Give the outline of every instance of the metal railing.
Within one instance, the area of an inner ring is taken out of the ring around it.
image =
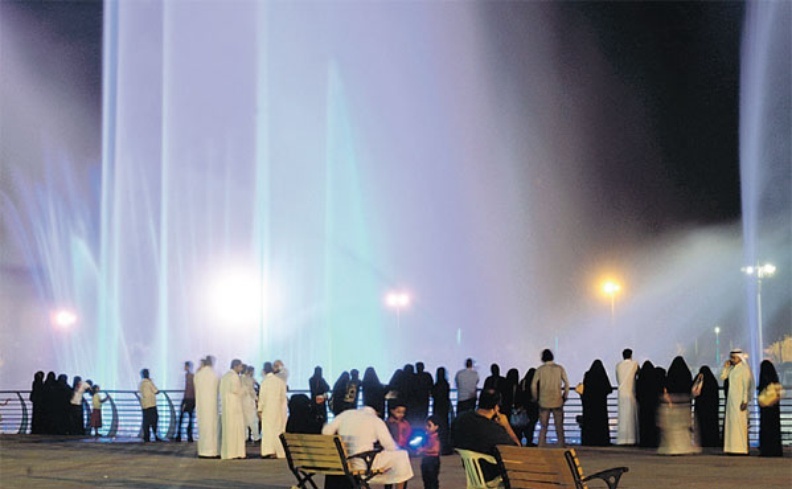
[[[102,392],[109,400],[102,407],[102,425],[100,435],[111,438],[120,437],[142,437],[142,412],[140,407],[138,391],[133,390],[111,390]],[[30,434],[33,407],[29,399],[30,391],[0,390],[0,402],[8,398],[9,404],[0,407],[0,432],[7,434]],[[179,390],[164,390],[157,396],[158,422],[158,432],[160,436],[171,438],[178,434],[179,429],[178,424],[183,391]],[[580,442],[580,427],[575,419],[583,413],[579,396],[572,394],[564,407],[564,427],[567,441],[574,444]],[[781,420],[782,442],[785,446],[792,445],[792,398],[787,396],[781,399]],[[758,445],[759,427],[759,409],[754,400],[749,407],[749,439],[752,446]],[[613,394],[608,397],[608,407],[611,441],[616,439],[618,412],[617,390]],[[83,399],[85,426],[88,426],[90,411],[89,396]],[[720,422],[722,426],[725,407],[725,401],[721,390],[720,411]],[[552,423],[548,435],[549,440],[553,440],[555,435]],[[451,390],[452,405],[456,406],[456,392]],[[308,393],[304,390],[292,390],[289,394]],[[193,431],[197,436],[197,422]],[[791,391],[790,387],[785,387],[786,393]]]

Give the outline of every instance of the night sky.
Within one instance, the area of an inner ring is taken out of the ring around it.
[[[557,57],[572,65],[582,48],[579,36],[565,36],[572,24],[591,33],[587,48],[599,51],[623,86],[618,89],[606,89],[604,94],[617,108],[624,89],[640,99],[651,127],[649,144],[658,158],[643,158],[644,147],[629,135],[631,127],[609,123],[607,113],[590,128],[601,144],[594,146],[600,166],[591,172],[602,176],[602,185],[611,194],[614,214],[628,220],[638,219],[642,228],[651,235],[681,225],[732,222],[740,217],[740,198],[738,148],[738,97],[740,36],[744,6],[742,2],[572,2],[559,5],[556,17]],[[36,56],[36,36],[43,32],[63,43],[68,57],[57,62],[42,56],[41,77],[60,81],[63,90],[75,90],[84,97],[83,103],[94,115],[97,130],[100,126],[102,4],[94,1],[54,2],[3,2],[4,11],[16,10],[36,20],[40,32],[30,31],[31,55]],[[522,33],[522,17],[530,14],[521,2],[494,2],[482,9],[483,17],[491,19],[492,42],[504,56],[498,62],[516,71],[532,69],[520,64],[521,43],[529,41]],[[92,146],[80,156],[98,155],[101,140],[98,129]],[[648,206],[647,196],[656,196]]]

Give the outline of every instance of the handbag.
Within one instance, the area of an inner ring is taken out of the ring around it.
[[[520,407],[513,410],[509,417],[509,422],[512,427],[519,427],[528,426],[529,422],[527,413],[525,409]]]
[[[758,394],[757,400],[760,407],[770,407],[779,403],[784,391],[780,383],[770,383]]]

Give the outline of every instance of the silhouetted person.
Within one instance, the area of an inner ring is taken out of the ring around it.
[[[515,432],[518,438],[522,440],[523,436],[526,440],[526,446],[535,446],[534,439],[535,426],[539,418],[539,409],[537,401],[532,395],[531,390],[531,384],[536,371],[536,368],[530,368],[526,373],[523,379],[520,381],[516,395],[515,407],[521,407],[526,410],[527,420],[527,425],[515,428]]]
[[[185,381],[185,385],[183,397],[180,407],[180,413],[177,431],[174,441],[181,441],[181,431],[185,414],[188,416],[188,422],[186,432],[188,442],[193,442],[193,423],[196,404],[196,400],[194,383],[193,364],[189,361],[184,362]]]
[[[500,393],[501,391],[502,401],[501,412],[508,417],[511,415],[514,408],[515,397],[519,382],[519,371],[515,368],[511,368],[507,373],[506,377],[503,378]]]
[[[416,366],[414,403],[412,408],[412,412],[408,411],[408,419],[413,427],[423,427],[428,416],[429,408],[429,401],[433,384],[433,380],[430,374],[425,371],[425,366],[423,362],[417,362]]]
[[[345,410],[347,407],[344,401],[348,382],[349,382],[350,376],[349,372],[345,371],[344,370],[335,383],[332,390],[331,407],[332,413],[336,416]]]
[[[673,360],[666,376],[665,394],[661,401],[658,422],[661,428],[661,435],[658,454],[674,455],[696,453],[701,449],[693,442],[691,420],[691,389],[693,384],[692,375],[685,361],[681,356],[677,356]]]
[[[780,408],[780,402],[771,405],[759,407],[760,415],[759,448],[761,457],[779,457],[783,456],[783,451],[781,439]],[[760,368],[759,382],[757,388],[758,394],[772,384],[779,384],[779,378],[775,368],[769,360],[762,360]],[[779,387],[775,385],[769,388]]]
[[[592,364],[590,368],[584,375],[582,399],[582,409],[581,446],[610,446],[609,420],[607,406],[607,398],[611,393],[613,389],[601,360],[597,359]]]
[[[45,427],[44,384],[44,371],[39,371],[35,373],[29,398],[31,402],[32,406],[31,434],[41,434],[45,433]]]
[[[343,401],[344,403],[344,410],[353,409],[357,408],[358,401],[360,394],[361,380],[359,377],[359,371],[356,369],[351,369],[349,379],[347,382]]]
[[[504,386],[503,384],[505,380],[500,374],[500,366],[496,363],[492,363],[490,369],[491,375],[486,378],[483,385],[482,390],[496,390],[501,396],[501,403],[503,403],[504,397]],[[501,412],[503,412],[503,407],[501,404]]]
[[[322,423],[315,415],[310,398],[304,394],[293,394],[288,402],[288,419],[286,425],[286,432],[292,433],[321,434]]]
[[[451,413],[450,390],[450,386],[446,377],[446,371],[444,367],[439,367],[436,372],[436,377],[435,382],[432,388],[433,410],[433,415],[437,422],[438,428],[438,437],[440,441],[441,449],[441,454],[447,455],[452,453],[452,447],[450,442],[449,433]]]
[[[71,388],[68,384],[68,375],[62,374],[58,376],[55,392],[55,433],[61,435],[66,435],[71,434],[71,399],[73,392]]]
[[[696,425],[696,430],[699,436],[699,442],[702,447],[718,447],[722,446],[720,438],[719,421],[719,389],[718,382],[711,369],[707,366],[702,366],[699,371],[696,382],[701,382],[700,394],[695,398],[694,410]]]
[[[322,425],[327,419],[327,408],[330,390],[330,386],[323,377],[323,372],[321,366],[316,366],[313,375],[309,380],[309,390],[311,395],[311,399],[316,413],[322,417]]]
[[[43,429],[44,434],[57,434],[57,392],[58,386],[55,373],[51,371],[47,375],[44,382],[42,395],[43,409],[43,420],[44,424]]]
[[[90,386],[87,382],[83,381],[81,377],[75,376],[73,381],[72,394],[70,401],[70,427],[69,432],[73,435],[81,436],[85,434],[85,423],[84,408],[83,404],[84,400],[83,395],[89,390]]]
[[[659,438],[656,420],[659,401],[659,397],[662,391],[656,368],[651,361],[646,360],[639,371],[636,381],[636,399],[638,403],[639,413],[639,446],[647,448],[655,448],[658,446]]]
[[[373,367],[369,367],[365,370],[361,385],[363,401],[364,405],[373,407],[378,413],[385,413],[385,402],[386,388],[380,381]]]
[[[474,363],[473,359],[469,358],[465,360],[465,368],[458,371],[455,375],[455,383],[457,391],[457,413],[458,415],[465,411],[474,410],[476,406],[477,392],[477,387],[479,380],[479,376],[474,367]]]
[[[559,445],[565,447],[565,440],[563,424],[563,406],[568,397],[569,382],[564,368],[554,362],[554,355],[548,348],[542,351],[541,359],[545,363],[536,370],[531,387],[532,395],[538,399],[540,419],[539,447],[545,447],[550,414],[552,414]]]

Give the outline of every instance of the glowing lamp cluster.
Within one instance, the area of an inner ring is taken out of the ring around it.
[[[410,303],[410,297],[408,293],[404,292],[389,292],[385,298],[385,302],[389,307],[397,309],[401,309],[408,306]]]
[[[776,271],[776,267],[769,263],[762,265],[742,267],[742,271],[749,276],[755,276],[760,279],[770,277],[774,275]]]

